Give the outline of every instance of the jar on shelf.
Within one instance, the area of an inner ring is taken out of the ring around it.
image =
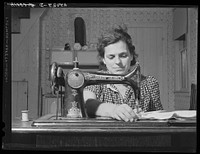
[[[81,48],[82,48],[80,43],[75,43],[74,46],[74,50],[81,50]]]

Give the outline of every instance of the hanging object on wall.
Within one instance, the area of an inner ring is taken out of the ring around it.
[[[86,45],[86,31],[85,24],[84,20],[80,17],[76,17],[74,22],[75,36],[75,43],[80,43],[81,47],[82,46]]]

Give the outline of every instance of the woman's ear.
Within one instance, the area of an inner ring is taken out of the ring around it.
[[[131,54],[130,56],[131,58],[131,62],[133,59],[133,54]]]
[[[103,59],[102,57],[102,61],[105,65],[106,64],[105,61],[104,57]]]

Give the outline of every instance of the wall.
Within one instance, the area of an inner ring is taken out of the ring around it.
[[[43,13],[45,9],[41,8],[33,8],[35,9],[30,9],[31,11],[30,18],[28,19],[22,19],[20,20],[21,24],[20,30],[20,34],[12,34],[12,51],[17,50],[19,47],[20,49],[20,44],[24,44],[22,43],[23,41],[26,37],[30,31],[33,27],[36,21],[37,23],[38,21],[38,17],[40,17],[42,13]]]

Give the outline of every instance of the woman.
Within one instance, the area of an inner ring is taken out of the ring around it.
[[[88,86],[84,89],[84,101],[86,102],[86,106],[87,112],[90,117],[98,116],[109,117],[119,120],[132,121],[138,118],[138,115],[135,109],[136,104],[134,92],[130,86],[121,84],[102,84],[98,85],[94,85]],[[106,73],[115,74],[121,74],[119,75],[127,74],[136,63],[137,54],[135,52],[135,48],[132,44],[131,38],[126,29],[119,26],[110,30],[103,34],[99,41],[97,48],[99,54],[100,64],[102,71]],[[148,111],[157,110],[161,110],[163,109],[162,105],[160,101],[160,95],[158,82],[155,78],[151,76],[146,77],[141,75],[141,100],[139,105],[144,112]]]

